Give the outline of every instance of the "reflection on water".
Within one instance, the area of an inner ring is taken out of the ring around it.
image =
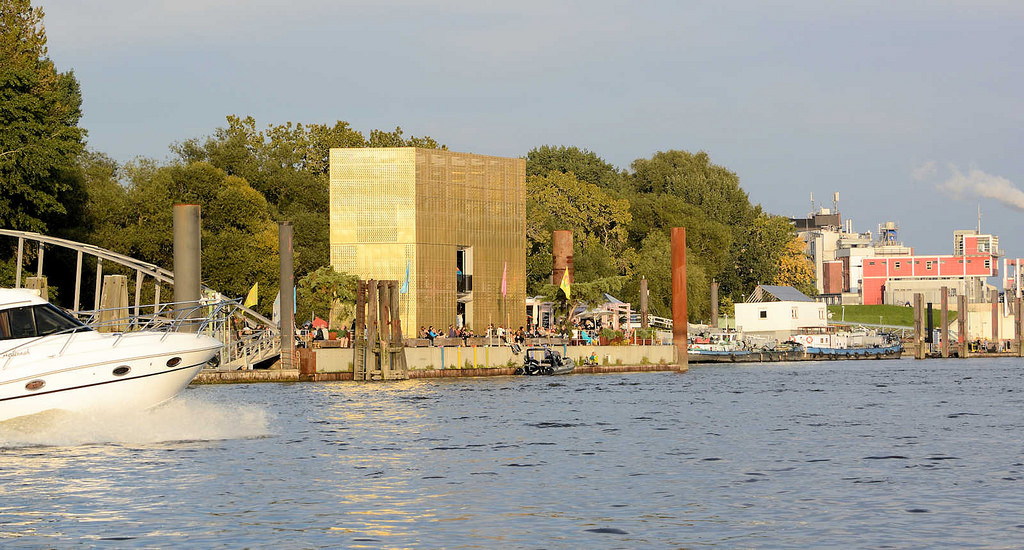
[[[166,406],[137,417],[105,420],[56,417],[0,426],[0,544],[26,547],[112,544],[118,546],[450,547],[627,547],[1016,546],[1024,537],[1020,484],[1024,478],[1020,431],[1024,424],[1024,384],[1020,359],[989,361],[902,361],[697,367],[687,374],[659,373],[531,378],[420,380],[383,384],[276,384],[196,387]]]

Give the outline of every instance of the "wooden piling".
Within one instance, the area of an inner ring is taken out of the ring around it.
[[[201,217],[200,206],[195,204],[175,204],[173,211],[173,250],[174,272],[174,296],[176,315],[179,321],[183,321],[182,331],[196,332],[199,326],[184,321],[183,317],[197,318],[201,315],[198,306],[201,295]],[[97,266],[97,300],[99,300],[101,262]]]
[[[925,295],[917,291],[913,296],[913,358],[917,359],[921,359],[925,358]]]
[[[1015,306],[1014,310],[1015,314],[1014,322],[1015,328],[1015,338],[1017,346],[1017,353],[1018,357],[1024,357],[1024,315],[1022,315],[1022,306],[1024,306],[1024,299],[1017,297],[1015,301]]]
[[[958,306],[959,358],[963,359],[968,357],[969,350],[968,327],[968,304],[966,294],[957,295],[958,301]]]
[[[672,289],[673,335],[673,340],[677,354],[677,365],[679,371],[688,371],[688,323],[687,298],[686,247],[686,235],[685,228],[673,227],[671,231],[671,267]]]
[[[648,282],[645,276],[642,276],[640,283],[640,293],[639,297],[641,321],[641,327],[645,329],[649,328],[648,307]]]
[[[568,230],[557,230],[552,232],[552,240],[553,266],[551,278],[551,284],[556,285],[560,284],[565,273],[568,272],[568,281],[570,285],[573,281],[574,271],[573,248],[573,232]]]
[[[999,310],[998,290],[992,289],[990,293],[991,305],[991,309],[992,335],[991,339],[996,348],[997,352],[999,349],[999,339],[1000,335],[999,328],[999,323],[1000,319]]]
[[[949,320],[948,287],[944,286],[941,289],[941,313],[940,318],[941,326],[940,330],[941,344],[941,355],[944,359],[949,357]]]
[[[714,280],[711,284],[710,307],[711,311],[710,328],[718,328],[719,318],[719,283]]]
[[[294,301],[294,266],[293,225],[291,221],[279,221],[278,225],[279,233],[279,267],[280,323],[279,327],[281,342],[281,354],[280,359],[282,368],[292,369],[296,367],[295,346]]]

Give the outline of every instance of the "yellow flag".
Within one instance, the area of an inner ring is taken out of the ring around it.
[[[564,291],[567,301],[570,297],[570,285],[568,275],[568,268],[566,267],[562,277],[560,285],[560,289]]]
[[[249,292],[243,304],[244,307],[254,307],[258,302],[258,281],[252,287]]]

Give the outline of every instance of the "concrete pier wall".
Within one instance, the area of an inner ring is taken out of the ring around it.
[[[409,370],[431,370],[515,367],[523,365],[523,354],[514,355],[508,346],[481,346],[477,347],[452,347],[406,348],[406,356]],[[596,353],[598,365],[623,365],[672,364],[676,362],[674,346],[573,346],[551,348],[574,360],[578,366],[592,353]],[[316,373],[331,373],[352,372],[353,350],[349,348],[316,348]]]

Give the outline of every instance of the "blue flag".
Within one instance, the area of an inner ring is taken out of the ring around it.
[[[407,260],[407,267],[404,281],[400,289],[400,294],[407,294],[409,290],[410,270],[410,264]]]

